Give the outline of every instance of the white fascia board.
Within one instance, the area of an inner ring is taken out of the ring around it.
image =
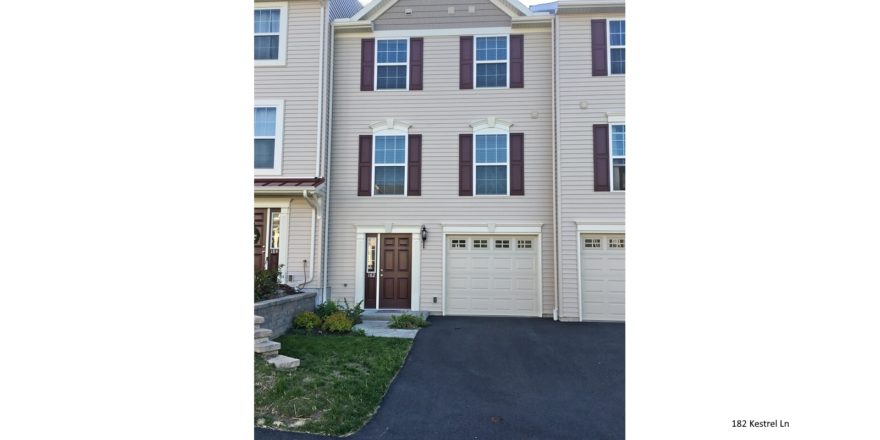
[[[576,222],[577,226],[577,233],[625,233],[625,225],[623,222],[617,223],[616,222],[599,224],[590,222]]]
[[[530,234],[528,235],[540,234],[543,224],[539,223],[530,223],[528,224],[473,224],[467,225],[463,224],[457,225],[443,224],[443,234]]]
[[[378,233],[382,234],[387,233],[421,233],[421,225],[401,225],[390,223],[391,224],[375,225],[355,225],[356,234]]]

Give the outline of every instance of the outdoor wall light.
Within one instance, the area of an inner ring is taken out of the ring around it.
[[[421,229],[421,237],[423,248],[425,247],[425,243],[427,239],[427,230],[425,226],[423,225]]]

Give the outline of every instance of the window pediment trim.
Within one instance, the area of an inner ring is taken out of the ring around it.
[[[490,129],[508,131],[508,133],[510,129],[514,124],[511,122],[503,119],[492,117],[487,118],[473,121],[469,124],[472,128],[474,132]]]
[[[391,118],[387,118],[387,119],[371,123],[370,126],[374,134],[387,130],[394,130],[401,131],[407,133],[409,129],[412,125],[406,122],[402,121],[398,119]]]

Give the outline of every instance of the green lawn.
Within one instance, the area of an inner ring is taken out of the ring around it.
[[[347,335],[307,335],[290,333],[276,340],[282,344],[280,354],[300,359],[301,365],[294,371],[277,370],[255,355],[255,423],[262,418],[266,427],[332,435],[343,435],[359,429],[376,410],[391,381],[402,365],[412,343],[411,339],[383,338]],[[283,422],[284,426],[273,425],[277,421]]]

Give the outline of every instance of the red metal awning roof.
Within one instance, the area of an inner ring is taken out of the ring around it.
[[[299,187],[303,186],[310,187],[317,187],[323,183],[325,179],[320,177],[316,177],[314,178],[255,178],[254,183],[255,187]]]

